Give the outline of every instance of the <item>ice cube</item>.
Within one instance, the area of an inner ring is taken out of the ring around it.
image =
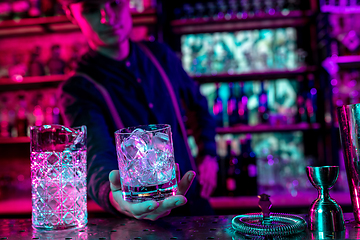
[[[147,146],[145,142],[140,137],[135,134],[132,134],[131,136],[124,140],[121,144],[121,149],[122,153],[126,156],[127,160],[127,161],[131,161],[143,158],[145,155],[147,150]]]
[[[148,132],[142,129],[138,128],[136,129],[131,133],[137,136],[142,139],[145,143],[149,145],[150,143],[151,145],[152,133],[150,132]]]
[[[165,151],[169,151],[171,147],[171,143],[168,135],[164,133],[159,133],[161,132],[157,133],[156,133],[152,140],[153,147],[157,150]]]

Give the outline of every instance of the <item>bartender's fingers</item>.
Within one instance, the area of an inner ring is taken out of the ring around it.
[[[185,204],[186,204],[187,200],[184,196],[180,195],[175,195],[177,196],[172,196],[167,198],[161,202],[159,206],[154,213],[160,214],[164,214],[163,213],[173,209],[174,208],[179,207]]]
[[[120,175],[118,170],[114,170],[112,171],[111,171],[109,175],[110,187],[112,191],[117,191],[121,190]]]
[[[135,218],[139,219],[143,218],[144,214],[146,214],[154,211],[154,210],[159,208],[159,203],[155,201],[147,201],[140,203],[136,203],[134,204],[126,202],[128,204],[128,208],[130,212]]]
[[[189,171],[185,173],[185,174],[180,181],[179,183],[178,181],[178,190],[176,194],[177,195],[185,195],[190,187],[196,175],[197,174],[193,171]]]
[[[180,173],[179,164],[177,163],[175,164],[176,172],[176,178],[177,182],[180,182]]]

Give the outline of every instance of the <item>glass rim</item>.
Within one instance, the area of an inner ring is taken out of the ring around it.
[[[131,135],[134,130],[139,128],[151,133],[156,132],[163,130],[170,129],[171,127],[171,125],[169,124],[150,124],[148,125],[141,125],[128,127],[119,129],[115,131],[115,134],[118,135]],[[152,130],[145,130],[150,126],[156,126],[159,128]],[[128,130],[131,132],[123,132],[121,131],[126,131],[124,130]]]
[[[76,129],[74,130],[80,129],[84,127],[86,127],[86,125],[84,125],[73,127],[69,127],[59,124],[42,124],[44,125],[34,126],[30,126],[30,130],[36,130],[47,129],[51,129],[51,128],[59,126],[59,127],[63,127],[71,129]]]

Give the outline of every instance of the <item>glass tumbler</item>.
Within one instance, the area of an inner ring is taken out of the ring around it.
[[[123,196],[126,201],[133,202],[142,202],[148,200],[154,200],[159,201],[176,194],[177,188],[177,184],[174,155],[171,129],[170,125],[164,124],[159,124],[155,125],[146,125],[121,129],[115,132],[116,145],[119,169]]]
[[[43,230],[58,230],[74,228],[81,228],[87,224],[87,202],[86,179],[87,174],[86,153],[86,126],[70,128],[60,125],[43,125],[41,126],[34,126],[30,128],[31,153],[30,157],[31,163],[32,201],[32,225],[34,229]]]

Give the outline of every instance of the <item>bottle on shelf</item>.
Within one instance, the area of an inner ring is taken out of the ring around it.
[[[13,56],[13,64],[9,67],[8,72],[9,72],[9,76],[12,80],[16,82],[20,82],[22,81],[24,76],[26,76],[27,72],[27,66],[24,64],[23,59],[23,55],[19,53],[15,53]]]
[[[307,118],[309,123],[316,123],[317,117],[316,119],[317,107],[317,90],[314,85],[314,76],[311,74],[310,73],[308,80],[308,88],[307,97],[305,101],[306,111],[308,115],[308,117]]]
[[[18,106],[15,124],[15,127],[17,132],[17,136],[19,137],[24,136],[28,136],[28,122],[27,104],[26,100],[24,95],[20,94],[22,95],[18,95]]]
[[[77,43],[72,46],[71,58],[67,61],[67,63],[65,71],[67,73],[69,73],[75,70],[77,66],[79,58],[80,58],[80,49],[81,47],[79,43]]]
[[[28,12],[28,16],[31,17],[37,17],[41,16],[40,1],[41,0],[29,0],[30,4],[30,7]]]
[[[41,12],[43,16],[54,16],[55,14],[56,0],[40,0],[41,2]]]
[[[223,102],[221,97],[219,93],[220,85],[218,82],[216,85],[216,94],[213,106],[213,113],[215,117],[216,121],[216,125],[219,127],[225,126],[224,125],[223,108]]]
[[[45,71],[44,64],[41,62],[40,57],[41,48],[38,46],[36,46],[32,52],[30,54],[30,60],[28,66],[28,75],[31,76],[41,76],[45,75]]]
[[[59,109],[56,105],[56,94],[50,91],[50,92],[45,95],[45,103],[44,110],[45,108],[44,119],[44,123],[47,124],[60,124],[60,113]]]
[[[268,102],[268,98],[267,93],[265,89],[264,83],[262,80],[261,85],[261,91],[259,95],[258,102],[258,111],[259,123],[263,124],[267,124],[269,121],[269,115]]]
[[[248,101],[248,97],[245,95],[244,82],[239,82],[240,89],[239,93],[240,92],[239,96],[237,100],[237,107],[239,119],[239,123],[244,125],[248,125],[249,112],[248,109],[247,105]]]
[[[2,96],[1,100],[0,117],[0,133],[1,137],[10,137],[11,135],[11,129],[9,112],[8,105],[8,99],[6,96]]]
[[[32,113],[33,117],[33,125],[38,126],[40,126],[44,124],[44,122],[45,118],[43,108],[43,101],[44,97],[42,93],[37,93],[34,97],[33,101],[33,105],[34,105]]]
[[[297,123],[308,122],[308,115],[306,105],[306,101],[307,95],[304,89],[304,83],[302,80],[299,84],[299,90],[297,94],[296,104],[297,106],[297,111],[295,117],[295,122]]]
[[[227,112],[229,124],[229,126],[234,126],[234,125],[239,123],[240,121],[238,112],[238,108],[237,99],[234,93],[235,92],[235,88],[234,83],[229,83],[229,89],[230,95],[227,101]]]
[[[223,137],[225,136],[217,135],[216,138],[216,145],[218,160],[219,166],[219,170],[217,174],[217,186],[214,192],[214,196],[222,196],[226,195],[226,175],[227,167],[226,169],[227,163],[226,164],[227,151],[228,147],[227,146],[227,140]]]
[[[238,156],[241,166],[241,171],[239,181],[239,191],[241,195],[246,196],[255,196],[258,194],[257,177],[257,163],[256,156],[251,146],[251,138],[252,140],[251,134],[247,134],[245,138],[240,138],[240,144],[241,152],[239,158]]]
[[[51,56],[47,63],[48,72],[52,75],[55,75],[64,74],[65,68],[65,61],[60,58],[60,56],[61,50],[60,45],[56,44],[51,47]]]
[[[232,140],[228,140],[227,143],[227,154],[225,162],[227,164],[226,167],[227,171],[226,172],[226,186],[227,194],[225,195],[232,196],[238,196],[239,194],[240,186],[242,185],[238,185],[240,177],[241,172],[238,158],[237,158],[235,153],[232,147]]]

